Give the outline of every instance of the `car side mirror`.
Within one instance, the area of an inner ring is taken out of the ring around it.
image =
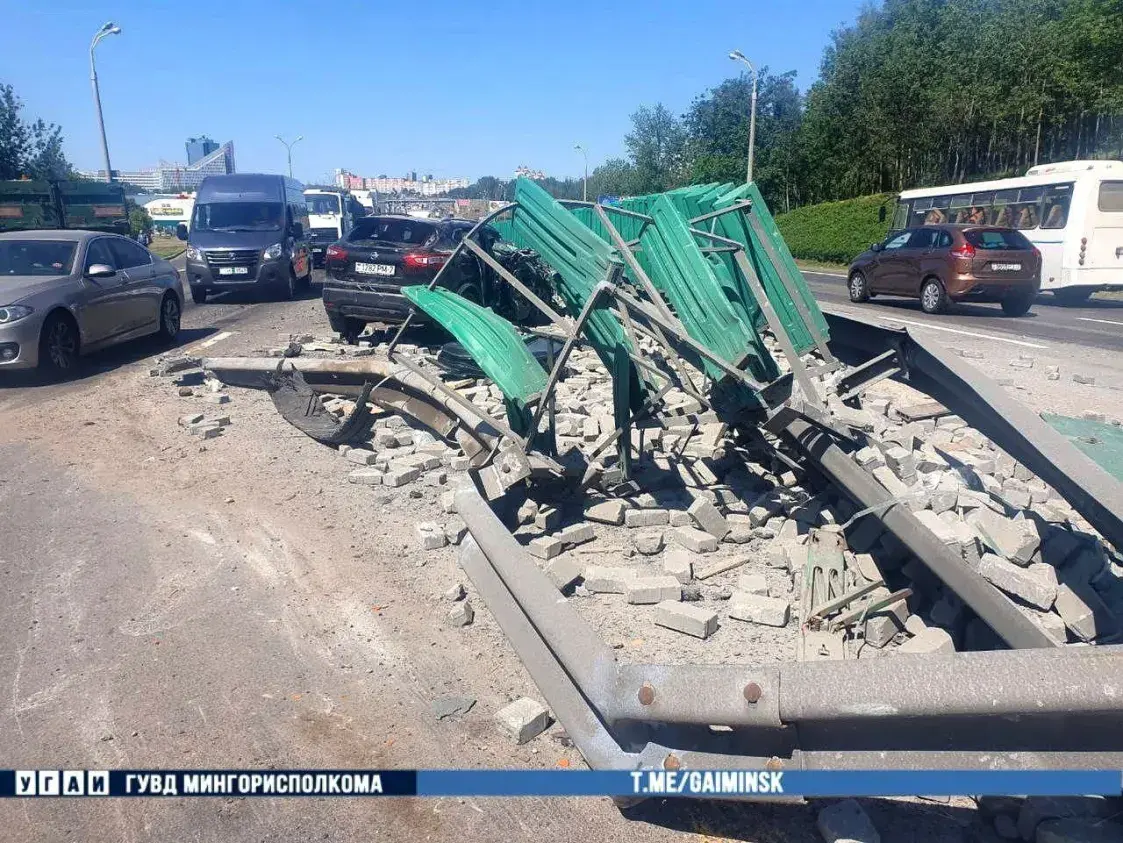
[[[881,243],[874,243],[869,247],[870,251],[877,252],[881,251],[883,247]]]
[[[92,264],[85,273],[87,277],[96,279],[105,278],[110,278],[116,276],[116,270],[108,265],[102,264]]]
[[[303,228],[302,223],[294,222],[291,228],[291,236],[297,239],[303,238]]]
[[[187,226],[183,223],[179,223],[176,227],[176,237],[180,240],[185,242],[188,238],[188,231]]]

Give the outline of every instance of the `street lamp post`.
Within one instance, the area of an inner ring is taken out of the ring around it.
[[[754,146],[755,138],[755,120],[757,101],[757,89],[758,75],[754,66],[740,50],[735,50],[729,53],[730,60],[743,62],[749,68],[752,79],[749,139],[747,169],[747,182],[751,183],[753,179]]]
[[[291,150],[294,145],[303,139],[303,137],[299,136],[290,143],[285,141],[281,135],[275,135],[276,139],[280,141],[286,148],[288,165],[288,174],[291,179],[292,177],[292,161]]]
[[[576,144],[574,148],[577,151],[583,156],[584,160],[583,200],[587,202],[588,200],[587,190],[588,174],[588,159],[587,150],[580,144]]]
[[[91,82],[99,128],[107,182],[112,182],[113,180],[104,122],[97,75],[95,65],[94,50],[98,43],[106,36],[119,34],[122,30],[112,22],[107,22],[98,31],[91,42],[89,50]]]

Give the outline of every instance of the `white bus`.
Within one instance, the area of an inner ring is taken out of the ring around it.
[[[1062,302],[1079,303],[1098,290],[1123,288],[1123,161],[1071,161],[1032,167],[1025,177],[905,191],[900,194],[893,222],[895,229],[942,223],[999,225],[1019,229],[1042,253],[1041,289],[1052,292]]]

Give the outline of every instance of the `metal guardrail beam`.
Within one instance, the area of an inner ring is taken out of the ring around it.
[[[905,365],[908,380],[949,408],[1049,484],[1116,547],[1123,547],[1123,486],[1001,386],[940,343],[878,322],[823,308],[831,330],[832,343],[852,348],[872,357],[894,347]]]

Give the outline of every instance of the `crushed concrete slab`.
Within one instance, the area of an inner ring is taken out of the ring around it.
[[[511,703],[496,713],[496,720],[501,732],[519,744],[527,743],[550,726],[550,716],[548,710],[539,702],[525,697]]]
[[[637,572],[631,568],[590,565],[585,568],[583,576],[585,589],[593,593],[608,593],[625,594],[630,584],[637,576]]]
[[[709,553],[717,550],[718,540],[711,535],[694,528],[684,527],[670,529],[669,534],[669,540],[673,543],[696,553]]]
[[[555,536],[542,536],[532,539],[527,545],[527,550],[531,555],[541,559],[548,560],[557,556],[562,552],[565,547],[564,542],[559,538]]]
[[[1044,563],[1033,563],[1026,567],[1016,565],[994,554],[985,553],[980,560],[977,569],[982,576],[1003,591],[1021,598],[1031,605],[1044,610],[1051,609],[1057,596],[1058,584],[1055,569]]]
[[[704,639],[716,632],[718,625],[718,617],[717,613],[704,608],[685,603],[670,601],[665,601],[656,605],[654,618],[656,625]]]
[[[654,604],[666,601],[681,601],[681,584],[674,576],[649,576],[647,577],[635,577],[626,584],[625,601],[630,604]]]
[[[947,631],[938,627],[926,627],[925,629],[896,648],[893,652],[904,654],[940,654],[956,652],[954,641]]]
[[[634,534],[633,541],[636,551],[646,556],[658,554],[664,548],[664,533],[660,530],[638,532],[640,533]]]
[[[564,591],[583,578],[585,567],[584,561],[570,554],[556,559],[545,567],[544,572],[560,591]]]
[[[666,574],[673,576],[681,583],[689,583],[693,577],[693,566],[703,558],[679,546],[666,548],[663,558],[663,569]]]
[[[603,524],[616,525],[623,524],[627,507],[623,501],[617,500],[611,500],[598,503],[586,508],[583,516],[588,520]]]
[[[783,627],[787,625],[790,611],[790,605],[788,601],[761,595],[741,592],[735,592],[730,599],[728,612],[730,618],[774,627]]]
[[[699,528],[719,540],[723,539],[730,531],[730,526],[726,519],[713,503],[702,497],[698,497],[690,506],[687,511]]]
[[[975,529],[984,543],[996,553],[1017,564],[1028,565],[1040,544],[1040,536],[1033,522],[1028,520],[1010,520],[984,507],[972,511],[966,521]]]

